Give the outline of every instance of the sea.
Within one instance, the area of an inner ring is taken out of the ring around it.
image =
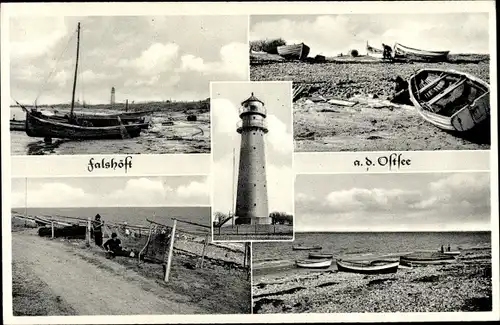
[[[38,216],[64,216],[82,218],[94,218],[96,214],[100,214],[103,221],[113,223],[121,223],[126,222],[130,225],[139,225],[148,226],[149,224],[146,219],[170,226],[174,223],[171,218],[175,218],[211,227],[211,207],[206,207],[94,207],[72,208],[27,208],[27,215]],[[192,231],[199,231],[203,228],[185,223],[178,223],[177,227],[181,230]],[[25,209],[22,207],[18,208],[12,208],[12,212],[21,214],[25,214]]]
[[[50,155],[73,154],[160,154],[187,153],[210,153],[210,124],[208,114],[202,114],[196,122],[183,121],[184,116],[179,116],[174,125],[164,125],[169,119],[165,113],[155,112],[152,117],[150,128],[142,131],[139,137],[128,139],[87,140],[83,141],[60,139],[53,139],[52,144],[46,144],[42,138],[34,138],[27,136],[24,131],[11,131],[11,155]],[[11,107],[10,119],[25,120],[25,115],[20,107]]]
[[[306,272],[311,272],[311,269],[299,269],[295,267],[295,259],[307,259],[310,251],[296,251],[291,248],[297,245],[317,245],[322,246],[321,252],[333,254],[334,258],[340,258],[348,260],[366,260],[396,257],[406,253],[417,251],[435,251],[440,250],[442,244],[446,248],[449,244],[452,250],[458,250],[476,248],[491,248],[491,232],[367,232],[323,233],[319,232],[313,233],[295,233],[295,242],[266,242],[254,243],[252,256],[254,275],[261,275],[273,273]],[[331,269],[336,269],[336,264],[332,263]]]

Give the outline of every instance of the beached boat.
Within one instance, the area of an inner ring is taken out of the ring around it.
[[[375,260],[370,262],[366,262],[346,261],[339,259],[336,260],[338,271],[342,272],[346,272],[364,274],[381,274],[396,273],[398,269],[400,262],[398,261]]]
[[[320,246],[316,246],[318,245],[313,246],[309,246],[297,245],[292,247],[293,250],[320,250],[323,248]]]
[[[80,111],[78,112],[73,112],[74,119],[77,121],[77,124],[84,126],[105,127],[110,126],[117,126],[121,124],[142,124],[146,126],[149,126],[151,111],[128,112],[112,113],[95,113]],[[42,115],[47,118],[58,122],[69,123],[69,113],[64,114],[57,112],[41,111]]]
[[[489,85],[482,80],[469,74],[452,70],[428,69],[422,69],[410,77],[408,83],[410,99],[413,104],[422,117],[429,122],[445,130],[462,132],[470,130],[489,118],[490,114],[490,94]]]
[[[401,58],[416,61],[431,61],[435,62],[442,61],[446,61],[448,57],[449,51],[432,51],[424,50],[413,48],[397,43],[395,43],[394,48],[394,58]]]
[[[303,43],[299,43],[301,44],[286,45],[277,47],[277,51],[279,55],[287,59],[303,60],[306,59],[309,53],[310,49],[308,46]]]
[[[312,259],[324,259],[333,258],[333,254],[321,253],[322,252],[318,253],[309,253],[309,258]]]
[[[26,128],[25,121],[15,120],[10,120],[10,131],[25,131]]]
[[[383,58],[383,50],[381,49],[376,48],[369,45],[367,41],[366,48],[368,57],[369,56],[381,59]]]
[[[99,127],[87,127],[57,121],[50,119],[43,118],[35,112],[23,108],[26,112],[26,134],[31,137],[55,138],[76,139],[114,139],[131,138],[139,136],[145,124],[131,124],[115,126]]]
[[[428,265],[455,263],[456,261],[455,256],[438,252],[416,252],[418,253],[413,253],[406,255],[400,257],[400,261],[401,265],[409,266]]]
[[[75,104],[75,93],[78,70],[78,65],[80,42],[80,23],[78,23],[77,32],[77,46],[74,77],[72,92],[71,106],[69,114],[61,116],[53,113],[43,112],[39,111],[36,106],[30,110],[16,101],[26,114],[26,134],[31,137],[42,137],[48,139],[54,138],[77,139],[123,139],[139,136],[142,129],[148,127],[149,123],[141,119],[142,112],[137,113],[135,112],[125,113],[124,118],[132,123],[122,121],[121,114],[117,114],[109,116],[101,114],[86,114],[86,118],[81,114],[75,114],[74,110]]]
[[[296,260],[296,266],[302,268],[321,269],[325,269],[330,267],[332,263],[332,259],[321,259],[323,260],[318,259],[315,259],[311,260]]]
[[[461,254],[461,252],[459,251],[445,251],[442,253],[446,255],[457,256]]]

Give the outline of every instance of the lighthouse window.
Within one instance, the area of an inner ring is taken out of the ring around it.
[[[253,149],[256,149],[256,147],[253,147]]]
[[[255,119],[257,117],[254,116],[251,118]]]
[[[255,188],[256,186],[256,184],[252,184],[254,185]]]
[[[256,205],[256,203],[254,203],[254,208]]]
[[[255,135],[255,132],[253,132],[253,135]]]

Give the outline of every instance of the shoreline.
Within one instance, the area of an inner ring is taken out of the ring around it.
[[[253,313],[341,313],[364,312],[436,312],[459,311],[492,311],[491,247],[482,249],[464,250],[455,264],[437,265],[398,269],[397,273],[385,275],[368,275],[339,272],[335,270],[298,272],[293,269],[289,272],[268,273],[260,276],[254,275],[252,290],[253,296]]]

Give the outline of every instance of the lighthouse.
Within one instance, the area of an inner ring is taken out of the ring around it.
[[[111,93],[110,104],[113,105],[115,104],[115,87],[112,87],[111,89]]]
[[[235,222],[237,225],[244,224],[271,224],[271,218],[269,218],[266,173],[265,144],[265,135],[268,131],[266,120],[267,113],[264,102],[257,98],[252,93],[250,97],[241,103],[239,114],[240,120],[237,126],[237,132],[241,135],[240,156],[239,161],[237,191],[235,215]]]

